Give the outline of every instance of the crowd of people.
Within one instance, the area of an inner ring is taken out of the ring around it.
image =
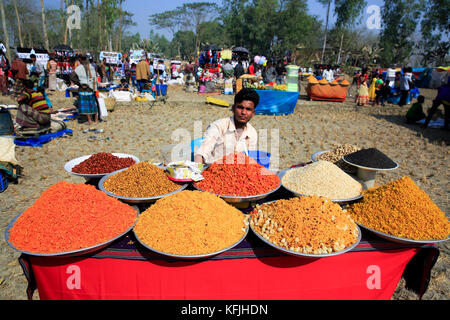
[[[378,69],[374,69],[370,72],[369,68],[363,68],[360,72],[356,72],[354,76],[352,85],[356,84],[357,92],[355,99],[355,103],[359,106],[373,105],[371,106],[380,105],[384,106],[390,98],[397,97],[397,105],[403,107],[411,103],[411,92],[415,87],[415,77],[411,67],[407,67],[400,70],[392,66],[383,73]],[[411,124],[425,119],[423,126],[427,128],[433,116],[440,105],[444,105],[444,129],[448,130],[449,126],[450,106],[450,77],[447,84],[440,87],[431,107],[428,111],[428,116],[423,110],[423,106],[426,98],[422,95],[417,95],[417,101],[413,103],[406,113],[406,122]]]
[[[138,63],[130,63],[130,58],[125,56],[118,65],[108,64],[105,58],[97,65],[91,55],[80,54],[74,58],[73,71],[69,77],[70,86],[78,87],[78,97],[76,104],[79,114],[86,116],[89,124],[97,124],[99,116],[98,102],[95,94],[100,85],[113,82],[114,78],[121,78],[119,90],[130,90],[134,87],[137,92],[150,91],[155,96],[156,86],[176,77],[185,78],[198,84],[215,79],[199,63],[190,61],[181,66],[169,69],[162,59],[150,59],[143,57]],[[40,128],[49,126],[49,115],[52,111],[52,106],[45,89],[51,92],[57,91],[57,74],[61,73],[55,54],[50,54],[48,62],[44,64],[38,60],[34,54],[30,55],[31,63],[26,63],[16,55],[14,60],[10,63],[5,54],[0,52],[0,90],[3,96],[10,95],[20,104],[18,111],[18,125],[24,128]],[[356,85],[357,91],[355,101],[357,105],[385,105],[393,93],[397,93],[399,107],[410,103],[410,93],[415,87],[414,75],[410,67],[400,70],[390,66],[384,73],[377,69],[370,70],[365,68],[355,74],[352,85]],[[268,59],[264,64],[240,60],[225,59],[218,64],[215,76],[225,80],[225,90],[234,93],[231,84],[245,74],[251,75],[260,79],[266,84],[284,84],[286,80],[286,60],[273,61]],[[423,110],[424,97],[420,95],[406,114],[407,122],[411,123],[425,119],[424,127],[427,127],[433,115],[441,104],[444,105],[445,117],[445,128],[448,129],[449,105],[449,83],[440,88],[427,116]],[[315,75],[332,82],[340,71],[330,66],[326,66],[320,69],[316,68]]]

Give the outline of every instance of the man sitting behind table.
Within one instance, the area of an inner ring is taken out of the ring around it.
[[[43,93],[34,89],[34,84],[32,80],[25,80],[24,84],[25,86],[23,93],[17,99],[19,105],[16,118],[16,122],[20,125],[22,129],[42,129],[50,126],[51,120],[51,113],[53,110],[49,107],[47,102]]]
[[[244,88],[235,95],[234,103],[232,107],[233,116],[215,121],[208,126],[204,136],[204,140],[202,144],[195,154],[194,160],[198,163],[210,164],[222,158],[226,155],[235,152],[245,152],[249,150],[256,150],[257,144],[257,133],[254,127],[249,123],[255,114],[255,110],[259,102],[259,96],[255,90],[248,88]]]

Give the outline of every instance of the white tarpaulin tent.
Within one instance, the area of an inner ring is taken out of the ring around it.
[[[444,84],[446,84],[450,75],[450,71],[442,69],[436,68],[438,69],[433,70],[431,76],[430,83],[429,87],[433,89],[437,89],[438,88]]]
[[[103,61],[103,59],[106,59],[106,63],[111,64],[120,64],[121,58],[122,58],[122,54],[117,52],[107,52],[101,51],[99,57],[100,61]]]
[[[48,52],[44,52],[44,51],[31,48],[18,48],[17,51],[18,57],[21,59],[30,60],[30,56],[31,54],[35,54],[36,56],[36,60],[45,66],[46,66],[48,61],[49,61],[49,56]]]

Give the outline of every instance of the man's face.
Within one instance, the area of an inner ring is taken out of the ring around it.
[[[234,105],[232,109],[234,114],[234,119],[237,124],[245,125],[251,120],[255,113],[255,106],[253,102],[248,100],[245,100],[241,102]]]

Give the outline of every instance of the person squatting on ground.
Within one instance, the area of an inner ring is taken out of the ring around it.
[[[22,129],[42,129],[50,126],[52,109],[48,105],[43,92],[34,90],[34,83],[30,80],[26,80],[24,83],[25,87],[22,93],[17,100],[19,104],[16,119],[16,123],[21,126]]]
[[[438,89],[438,93],[436,97],[433,101],[432,106],[429,111],[424,124],[424,128],[427,128],[434,114],[442,103],[444,107],[444,130],[449,130],[450,106],[450,78],[449,76],[447,83],[443,85]]]
[[[412,124],[425,118],[426,116],[424,112],[423,111],[423,104],[425,100],[424,96],[420,95],[419,95],[417,99],[417,102],[413,104],[407,112],[406,115],[406,121],[408,124]]]

